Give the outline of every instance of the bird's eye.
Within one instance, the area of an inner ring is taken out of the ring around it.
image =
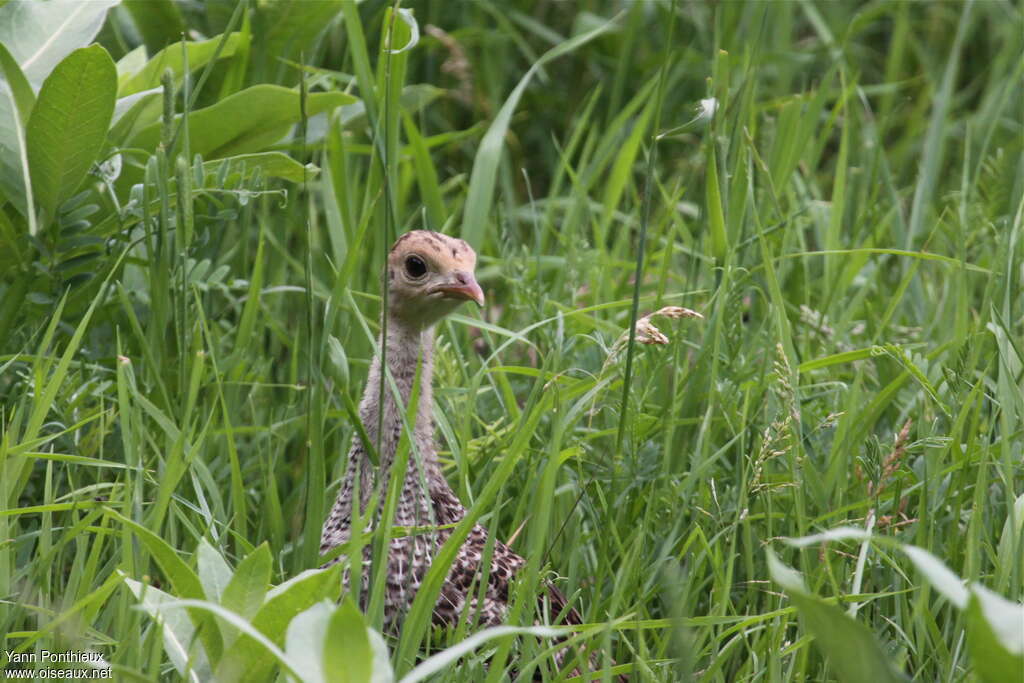
[[[410,255],[405,261],[405,268],[406,272],[411,278],[416,279],[422,278],[426,274],[427,270],[426,264],[422,258],[416,255]]]

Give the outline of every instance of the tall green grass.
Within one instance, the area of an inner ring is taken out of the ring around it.
[[[898,673],[917,680],[996,680],[1021,659],[1012,626],[1024,597],[1024,187],[1022,13],[1012,2],[925,3],[410,3],[420,41],[397,53],[414,33],[389,2],[273,3],[124,3],[110,10],[96,39],[116,62],[142,44],[153,65],[118,81],[118,97],[153,89],[129,120],[112,121],[99,161],[120,150],[125,169],[42,195],[0,191],[0,649],[31,652],[94,648],[122,680],[199,679],[362,680],[374,655],[414,681],[436,664],[441,680],[563,679],[548,655],[560,645],[543,629],[475,641],[473,625],[433,631],[426,592],[397,634],[380,639],[379,586],[365,615],[337,598],[338,571],[316,572],[320,523],[337,491],[379,322],[381,260],[394,234],[422,226],[463,236],[475,246],[489,307],[442,322],[437,343],[435,413],[444,471],[471,513],[454,538],[478,520],[528,559],[508,621],[523,628],[554,619],[534,609],[539,585],[553,580],[588,623],[573,637],[637,680],[860,680]],[[646,346],[630,322],[670,305],[696,309],[704,319],[653,317],[670,342]],[[930,558],[1009,602],[962,591]],[[2,178],[20,178],[13,150],[3,149]],[[27,101],[1,60],[15,110]],[[273,104],[211,111],[260,94]],[[448,569],[442,556],[426,581],[435,588]],[[38,75],[19,62],[38,105]],[[840,526],[858,530],[789,543]],[[1010,640],[989,630],[1004,615]]]

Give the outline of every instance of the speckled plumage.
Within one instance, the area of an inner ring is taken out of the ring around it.
[[[399,526],[434,526],[457,523],[467,512],[442,475],[436,456],[432,415],[432,357],[434,324],[461,302],[479,292],[472,277],[476,255],[466,242],[429,231],[413,231],[402,236],[392,248],[388,260],[389,295],[386,360],[404,404],[411,395],[421,353],[420,385],[413,445],[393,524]],[[337,498],[322,530],[321,553],[350,539],[357,478],[359,510],[366,510],[376,486],[384,494],[402,432],[402,407],[396,403],[393,392],[385,388],[383,404],[383,433],[377,432],[381,371],[379,354],[372,362],[359,412],[371,444],[379,443],[380,465],[373,465],[360,438],[356,438],[350,450],[347,469]],[[505,615],[510,581],[526,561],[500,541],[495,541],[483,604],[478,604],[474,581],[481,577],[480,564],[489,532],[478,524],[470,532],[450,570],[434,609],[434,623],[454,625],[468,606],[468,618],[482,625],[499,624]],[[388,563],[385,614],[387,626],[392,629],[407,611],[437,551],[449,537],[451,529],[442,529],[391,539]],[[428,265],[428,275],[463,288],[443,296],[425,292],[433,285],[419,283],[406,272],[406,260],[411,254],[419,257]],[[367,571],[363,571],[365,593]]]
[[[381,407],[381,355],[373,357],[359,412],[369,443],[379,450],[379,465],[374,465],[361,438],[354,438],[339,494],[322,528],[321,554],[350,540],[355,502],[367,521],[365,529],[370,531],[378,521],[403,431],[402,418],[414,389],[418,363],[420,367],[419,395],[410,455],[393,524],[404,527],[436,527],[460,522],[467,512],[441,473],[434,442],[432,385],[434,325],[466,299],[483,305],[483,294],[474,278],[476,255],[465,241],[428,231],[412,231],[402,236],[390,250],[386,268],[388,299],[385,350],[386,363],[401,399],[397,403],[393,389],[386,384]],[[481,563],[488,541],[488,531],[478,523],[472,528],[450,568],[432,613],[435,625],[453,625],[463,619],[483,627],[502,623],[507,613],[510,585],[526,561],[498,539],[494,541],[482,604],[477,583],[483,579]],[[386,576],[385,626],[394,632],[405,616],[437,552],[450,536],[452,529],[435,529],[391,539]],[[547,585],[541,600],[548,600],[552,617],[569,624],[583,623],[579,614],[553,586]],[[368,594],[370,547],[364,546],[361,597]],[[413,277],[411,258],[419,259],[425,271],[421,277]],[[365,514],[375,491],[380,493],[373,515]],[[556,655],[559,665],[570,653],[567,647]],[[345,573],[345,589],[350,581]]]

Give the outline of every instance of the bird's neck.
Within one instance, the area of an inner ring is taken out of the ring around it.
[[[432,327],[409,326],[392,317],[386,327],[386,336],[380,345],[393,385],[382,370],[381,353],[376,354],[371,364],[365,391],[360,406],[360,416],[372,444],[379,454],[381,465],[386,466],[393,460],[404,428],[403,422],[407,416],[418,372],[419,382],[414,428],[414,443],[421,456],[431,457],[433,453],[432,395],[433,351],[434,332]]]

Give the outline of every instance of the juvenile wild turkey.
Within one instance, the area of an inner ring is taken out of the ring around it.
[[[394,519],[389,523],[406,527],[454,524],[467,513],[443,476],[436,456],[432,415],[432,354],[435,324],[466,300],[484,304],[484,295],[473,274],[477,255],[465,241],[430,231],[420,230],[403,234],[392,247],[386,265],[388,292],[386,338],[381,344],[403,404],[396,404],[393,388],[386,382],[383,393],[383,414],[379,417],[382,373],[379,354],[372,361],[359,413],[371,445],[379,445],[379,464],[374,466],[360,437],[354,439],[341,489],[322,530],[321,554],[350,540],[354,499],[358,496],[360,510],[365,512],[375,487],[383,496],[402,433],[402,421],[420,363],[420,386],[411,452]],[[481,562],[489,532],[478,524],[470,531],[448,574],[433,611],[433,621],[440,625],[456,625],[464,609],[472,623],[484,626],[500,624],[506,614],[510,582],[526,562],[502,542],[495,540],[483,605],[478,603],[475,582],[482,579]],[[410,606],[433,559],[452,531],[448,528],[390,539],[385,604],[386,627],[393,631]],[[553,614],[560,612],[564,623],[581,624],[580,615],[573,609],[566,610],[566,600],[551,586],[546,587]],[[364,570],[362,595],[366,595],[368,571]],[[380,504],[372,523],[379,523]]]

